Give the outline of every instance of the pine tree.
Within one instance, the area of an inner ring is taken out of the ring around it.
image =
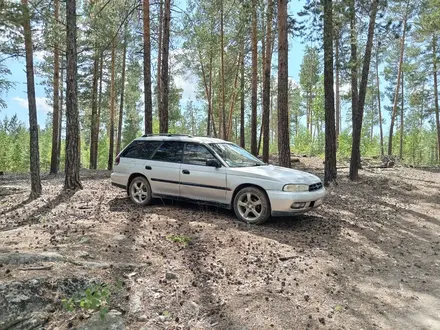
[[[23,24],[26,59],[26,69],[27,91],[29,112],[30,150],[30,162],[31,184],[31,198],[35,198],[41,196],[42,189],[40,175],[40,162],[38,132],[37,113],[35,93],[34,71],[33,56],[33,48],[29,9],[27,0],[21,0],[23,12]]]
[[[78,152],[79,148],[79,138],[80,134],[79,129],[78,106],[77,91],[77,36],[76,13],[76,0],[66,0],[66,26],[67,32],[66,36],[67,54],[67,79],[66,102],[66,149],[65,172],[65,179],[64,190],[73,190],[82,189],[82,185],[80,181],[80,156]]]
[[[278,0],[278,132],[278,139],[279,161],[280,166],[289,167],[290,169],[290,147],[289,128],[288,93],[288,47],[287,24],[287,0]]]

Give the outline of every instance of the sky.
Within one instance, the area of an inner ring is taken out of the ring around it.
[[[25,61],[23,57],[21,60],[12,59],[6,60],[5,64],[10,70],[12,75],[8,78],[16,84],[6,95],[3,95],[7,105],[5,109],[0,109],[0,119],[17,114],[19,120],[28,125],[28,112],[26,86]],[[305,46],[299,38],[289,38],[289,56],[288,63],[289,77],[298,82],[299,80],[299,72]],[[46,101],[46,97],[41,77],[36,74],[35,79],[36,84],[35,89],[36,93],[37,113],[39,125],[44,126],[46,121],[47,113],[52,112],[52,109]],[[197,86],[197,82],[184,76],[174,76],[176,86],[183,89],[183,100],[196,99],[195,93]],[[289,14],[294,15],[301,10],[306,0],[293,0],[289,2]],[[43,59],[42,53],[36,52],[33,59],[37,62]]]

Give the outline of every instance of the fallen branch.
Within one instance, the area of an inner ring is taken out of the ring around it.
[[[23,268],[19,268],[19,270],[26,271],[43,270],[48,270],[52,269],[52,266],[37,266],[33,267],[29,267]]]

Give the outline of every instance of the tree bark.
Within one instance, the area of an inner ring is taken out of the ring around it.
[[[54,63],[53,86],[53,102],[52,135],[52,143],[51,158],[50,173],[55,175],[58,171],[58,150],[59,118],[59,54],[58,39],[56,36],[54,44]],[[59,19],[59,0],[54,0],[54,9],[55,29],[57,29],[57,23]]]
[[[152,103],[151,80],[151,53],[150,30],[150,0],[143,0],[143,34],[144,44],[143,46],[144,58],[144,118],[145,134],[152,134]],[[124,53],[125,56],[125,50]]]
[[[59,121],[58,128],[57,157],[57,166],[58,170],[60,169],[61,153],[61,146],[62,124],[63,112],[64,96],[64,65],[65,61],[61,59],[60,79],[59,96],[60,94],[59,101]]]
[[[66,22],[67,38],[66,42],[67,62],[67,79],[66,102],[66,149],[65,172],[65,179],[64,190],[73,190],[82,189],[82,185],[80,181],[80,155],[78,151],[79,147],[79,119],[77,93],[77,40],[76,36],[77,32],[76,19],[76,0],[66,0]]]
[[[278,0],[278,129],[279,133],[278,138],[279,160],[279,165],[290,168],[290,149],[289,126],[288,92],[288,46],[287,23],[287,4],[288,0]]]
[[[98,50],[95,49],[94,61],[93,70],[92,95],[92,109],[91,120],[90,157],[90,169],[97,169],[97,149],[98,141],[94,139],[97,137],[96,130],[98,129],[96,124],[97,120],[97,110],[98,106],[97,102],[98,86],[99,65]]]
[[[171,7],[170,0],[165,0],[165,8],[163,30],[162,55],[161,82],[161,87],[162,93],[161,102],[160,125],[160,133],[168,133],[168,129],[169,123],[168,123],[169,87],[169,73],[168,66],[169,50],[170,28],[170,15]]]
[[[397,113],[397,108],[399,91],[400,85],[401,75],[403,63],[404,51],[405,45],[406,29],[408,14],[408,9],[409,3],[408,1],[403,23],[403,32],[401,40],[400,51],[400,55],[398,69],[397,82],[394,95],[393,109],[392,111],[390,129],[389,134],[388,155],[392,155],[393,134],[395,118]]]
[[[335,90],[336,114],[335,123],[336,143],[338,147],[338,143],[340,131],[340,122],[341,114],[340,109],[341,111],[340,102],[340,62],[339,49],[340,35],[339,28],[336,32],[336,36],[335,55],[335,73],[336,77]]]
[[[324,11],[324,82],[325,104],[325,166],[324,183],[327,187],[330,182],[334,181],[337,175],[336,162],[336,138],[335,115],[334,92],[333,59],[333,17],[332,0],[322,0]]]
[[[161,81],[161,77],[162,57],[162,53],[163,31],[163,6],[164,8],[163,0],[160,0],[160,6],[158,26],[159,30],[158,33],[158,44],[157,71],[156,88],[157,96],[157,105],[158,115],[160,119],[161,117],[162,96]]]
[[[350,0],[350,7],[349,11],[350,15],[350,28],[351,50],[350,60],[351,72],[351,93],[352,115],[352,147],[350,169],[350,173],[353,171],[356,175],[356,179],[359,165],[360,167],[360,137],[358,142],[357,136],[361,136],[357,132],[359,129],[358,104],[359,95],[358,84],[358,76],[357,53],[357,46],[356,21],[355,0]]]
[[[205,92],[208,104],[208,112],[207,135],[210,136],[210,119],[212,119],[212,123],[214,134],[214,136],[217,136],[216,132],[215,123],[212,104],[212,53],[210,53],[210,61],[209,82],[207,82],[206,77],[206,72],[201,53],[199,48],[198,52],[199,56],[199,60],[202,72],[202,75]]]
[[[380,134],[380,138],[381,156],[385,155],[384,154],[383,133],[382,119],[381,102],[380,82],[379,71],[379,55],[378,57],[379,51],[379,46],[377,47],[376,56],[376,77],[378,105],[378,109]]]
[[[123,51],[122,74],[121,81],[122,82],[120,98],[120,105],[118,123],[117,143],[116,146],[116,155],[120,155],[119,154],[121,150],[122,134],[123,115],[124,103],[125,81],[126,60],[127,44],[127,30],[125,30],[124,42]],[[150,73],[150,103],[151,103],[151,71]],[[150,108],[152,111],[152,105],[150,104]]]
[[[350,165],[350,179],[355,181],[358,177],[358,171],[361,167],[360,148],[361,135],[365,101],[367,91],[368,77],[370,69],[371,56],[373,43],[375,24],[378,5],[378,0],[373,0],[371,7],[370,19],[369,23],[367,40],[363,62],[361,80],[359,91],[357,94],[357,67],[352,61],[352,86],[354,89],[356,95],[351,99],[353,103],[357,98],[357,103],[353,108],[353,137],[351,158]],[[355,11],[354,0],[353,0],[351,4],[352,38],[352,60],[357,61],[357,50],[355,28],[355,22],[356,18]]]
[[[210,64],[209,73],[209,105],[208,124],[208,136],[210,136],[211,132],[210,126],[212,120],[212,128],[214,133],[214,137],[218,136],[217,135],[215,127],[215,123],[213,110],[212,103],[212,65],[213,57],[211,49],[210,51],[210,61],[209,66]]]
[[[251,153],[256,157],[258,152],[257,147],[257,87],[258,81],[257,72],[258,68],[257,55],[257,0],[252,0],[252,69],[251,106]]]
[[[221,71],[221,91],[222,95],[221,108],[222,123],[223,139],[226,140],[228,139],[228,133],[226,123],[225,96],[225,88],[224,65],[224,7],[223,0],[221,0],[220,9],[220,39]]]
[[[401,98],[400,125],[400,140],[399,157],[401,161],[403,157],[403,144],[404,124],[404,74],[402,70],[401,79],[401,93],[402,97]]]
[[[242,54],[240,53],[238,57],[237,68],[237,69],[234,81],[233,93],[229,111],[228,124],[227,129],[226,140],[230,140],[232,128],[232,117],[235,106],[237,91],[238,76],[239,76],[241,60]]]
[[[440,112],[439,107],[438,86],[437,65],[437,52],[436,54],[437,48],[437,36],[434,32],[433,37],[433,42],[432,40],[433,46],[433,66],[434,88],[434,95],[435,109],[435,113],[437,132],[437,150],[440,151]],[[439,161],[438,157],[436,161]],[[437,154],[439,153],[438,151]]]
[[[269,163],[269,154],[270,132],[269,122],[270,120],[270,86],[271,64],[272,54],[271,50],[272,32],[273,4],[273,0],[268,0],[268,7],[266,29],[266,39],[264,71],[263,90],[263,107],[262,120],[263,150],[263,162]]]
[[[112,170],[113,166],[114,150],[114,130],[115,126],[114,122],[115,116],[115,103],[116,99],[115,90],[115,57],[116,43],[114,39],[112,44],[111,61],[111,67],[110,90],[110,109],[109,132],[109,150],[107,170]]]
[[[37,112],[35,94],[34,69],[33,60],[33,50],[32,35],[30,21],[30,15],[27,0],[20,0],[23,7],[23,23],[25,47],[26,59],[26,69],[27,91],[29,114],[30,147],[30,162],[31,184],[31,193],[30,197],[33,199],[38,197],[41,195],[42,189],[40,177],[40,173],[38,131]]]
[[[242,49],[243,55],[241,61],[241,73],[240,90],[241,94],[240,107],[240,146],[245,149],[245,89],[244,91],[245,83],[245,78],[244,71],[245,73],[244,50],[244,40],[243,42]]]

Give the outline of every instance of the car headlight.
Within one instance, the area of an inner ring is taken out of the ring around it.
[[[283,191],[290,192],[305,192],[309,190],[309,186],[304,184],[288,184],[283,187]]]

